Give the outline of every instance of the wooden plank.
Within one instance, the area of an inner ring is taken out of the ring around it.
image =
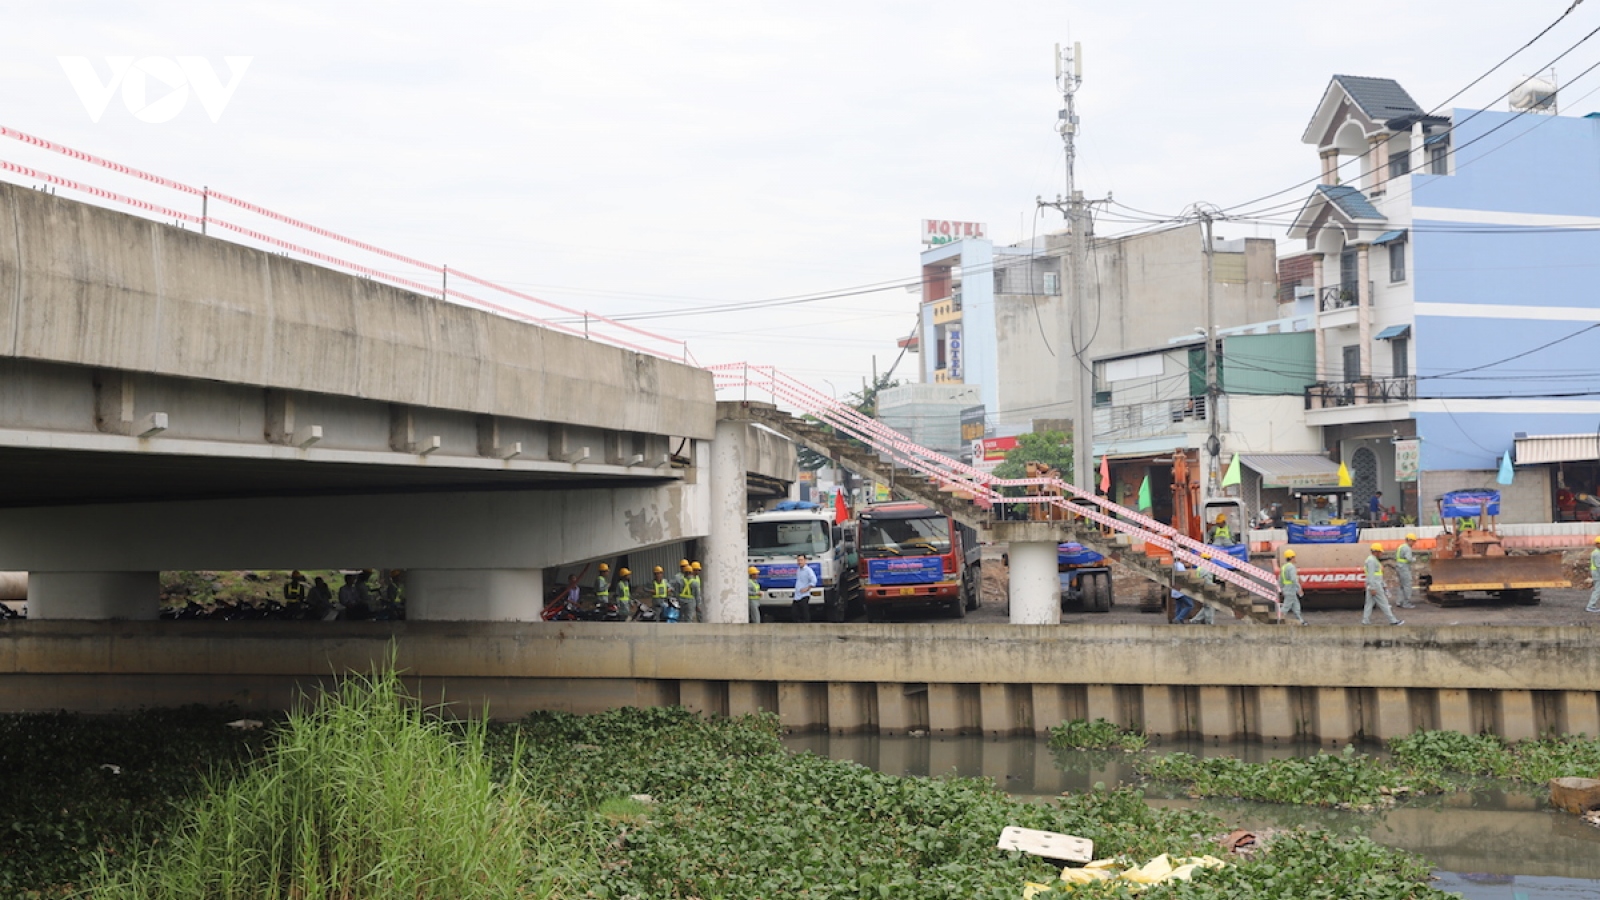
[[[1068,862],[1087,863],[1093,860],[1093,841],[1074,836],[1007,825],[1002,831],[996,847],[1005,850],[1015,850],[1048,859]]]

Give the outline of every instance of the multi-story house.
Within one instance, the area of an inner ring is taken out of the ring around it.
[[[1461,487],[1493,485],[1504,454],[1517,454],[1514,484],[1502,487],[1504,516],[1513,521],[1547,521],[1556,515],[1558,493],[1596,493],[1597,426],[1600,422],[1600,368],[1586,361],[1600,335],[1600,292],[1594,289],[1600,237],[1600,118],[1459,109],[1438,116],[1425,111],[1394,80],[1339,75],[1333,78],[1301,139],[1319,149],[1322,176],[1289,231],[1310,252],[1316,321],[1315,364],[1319,379],[1306,393],[1306,423],[1321,429],[1324,446],[1351,471],[1358,505],[1380,489],[1385,502],[1430,523],[1437,495]]]

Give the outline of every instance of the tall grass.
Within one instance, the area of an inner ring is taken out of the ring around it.
[[[167,843],[120,872],[105,865],[87,894],[99,900],[357,900],[503,898],[525,895],[524,855],[536,810],[527,800],[520,778],[497,784],[484,749],[486,732],[482,722],[458,728],[440,722],[407,693],[392,668],[369,676],[353,678],[291,718],[262,761],[234,780],[211,784]]]

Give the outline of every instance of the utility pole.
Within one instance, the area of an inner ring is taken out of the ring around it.
[[[1220,451],[1219,416],[1220,396],[1217,361],[1217,333],[1214,300],[1214,256],[1213,211],[1210,206],[1196,205],[1204,227],[1204,299],[1206,347],[1206,413],[1209,429],[1206,451],[1209,457],[1207,491],[1208,496],[1217,496],[1220,492],[1219,457]]]
[[[1075,137],[1079,122],[1075,109],[1075,94],[1082,82],[1082,63],[1081,44],[1074,43],[1069,49],[1056,45],[1056,82],[1063,95],[1063,107],[1058,114],[1057,129],[1064,141],[1066,197],[1058,195],[1054,202],[1038,201],[1039,205],[1052,207],[1064,213],[1069,225],[1070,305],[1070,328],[1059,345],[1070,349],[1072,359],[1059,362],[1072,368],[1076,399],[1074,405],[1074,484],[1091,492],[1096,484],[1093,460],[1093,368],[1089,356],[1087,265],[1087,245],[1090,223],[1082,193],[1075,186]]]

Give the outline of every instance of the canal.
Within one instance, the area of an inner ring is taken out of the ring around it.
[[[1434,864],[1438,887],[1472,900],[1561,900],[1600,897],[1600,831],[1548,806],[1543,795],[1507,785],[1415,799],[1382,811],[1367,813],[1230,800],[1198,800],[1148,784],[1147,797],[1151,805],[1199,808],[1215,815],[1231,827],[1253,829],[1311,827],[1344,833],[1359,832],[1380,843],[1415,853]],[[1107,752],[1054,750],[1041,739],[813,734],[786,737],[790,750],[854,762],[893,775],[987,777],[1013,796],[1044,797],[1142,782],[1124,755]],[[1152,745],[1156,753],[1177,750],[1205,756],[1232,756],[1251,761],[1315,753],[1318,748],[1300,745],[1274,747],[1248,743],[1179,743]]]

